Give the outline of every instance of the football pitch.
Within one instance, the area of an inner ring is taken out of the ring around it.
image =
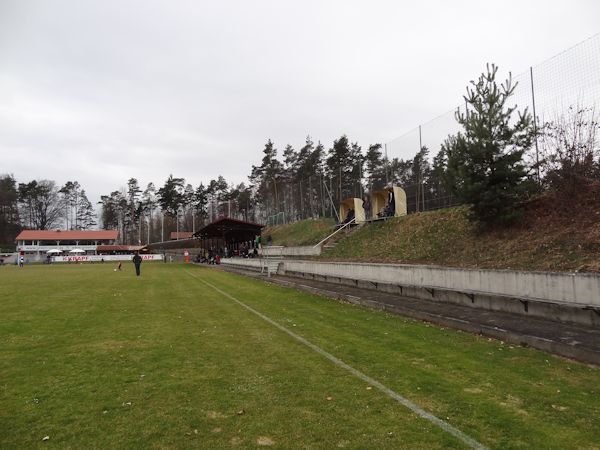
[[[366,448],[600,448],[600,369],[533,350],[327,299],[207,267],[180,264],[142,263],[142,276],[136,278],[132,264],[126,263],[122,272],[107,264],[0,267],[0,448],[124,448]]]

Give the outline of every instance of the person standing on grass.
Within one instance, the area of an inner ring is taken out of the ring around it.
[[[142,261],[142,257],[138,254],[140,253],[136,251],[134,256],[132,260],[135,266],[136,274],[136,276],[140,276],[140,268]]]

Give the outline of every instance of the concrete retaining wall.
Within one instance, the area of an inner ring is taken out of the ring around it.
[[[334,283],[394,294],[399,296],[457,304],[494,311],[500,311],[596,327],[600,327],[599,288],[600,277],[592,274],[571,274],[513,271],[464,269],[388,264],[335,263],[283,260],[278,265],[279,273],[290,276]],[[261,271],[261,260],[234,258],[221,260],[223,264],[245,269]]]
[[[466,269],[408,265],[353,263],[342,263],[303,261],[285,261],[283,266],[285,271],[295,272],[379,283],[463,292],[508,297],[529,300],[561,303],[577,306],[588,305],[600,308],[600,276],[593,274],[580,274],[533,272],[505,270]]]
[[[262,248],[261,252],[265,255],[270,256],[282,256],[288,258],[302,257],[311,256],[317,256],[321,254],[321,247],[307,246],[286,247],[280,246],[267,246]]]

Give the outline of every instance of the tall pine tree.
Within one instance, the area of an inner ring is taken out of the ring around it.
[[[517,106],[508,106],[508,100],[513,94],[516,86],[510,77],[499,86],[496,82],[497,66],[488,64],[486,73],[481,74],[477,82],[473,81],[464,98],[468,106],[468,113],[456,112],[456,119],[465,130],[446,140],[444,146],[448,159],[448,177],[455,194],[464,202],[472,205],[472,218],[486,224],[505,222],[515,218],[514,204],[522,192],[527,171],[523,161],[523,154],[531,145],[533,136],[532,119],[526,108],[523,113],[517,111]]]

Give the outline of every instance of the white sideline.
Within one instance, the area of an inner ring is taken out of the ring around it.
[[[329,360],[339,367],[343,368],[362,380],[375,387],[400,403],[419,416],[431,422],[462,441],[471,448],[481,450],[488,449],[485,446],[451,425],[426,411],[419,406],[369,376],[347,364],[321,348],[283,326],[224,291],[205,280],[195,275],[188,271],[185,272],[189,275],[202,282],[224,296],[232,300],[238,304],[267,322],[284,332]]]

